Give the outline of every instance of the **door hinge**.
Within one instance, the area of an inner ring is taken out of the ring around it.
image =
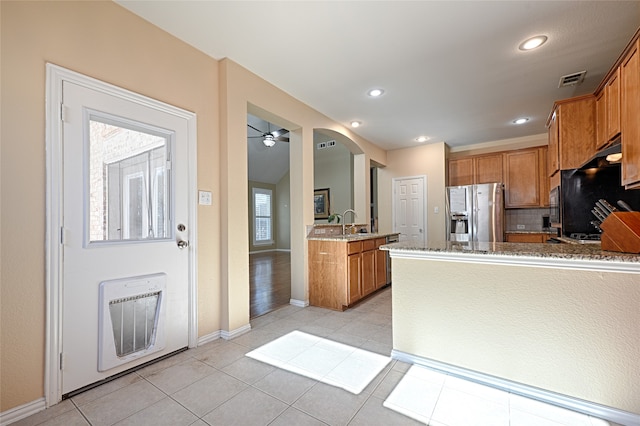
[[[63,122],[67,121],[66,120],[66,109],[64,104],[62,102],[60,105],[60,120]]]
[[[166,164],[166,170],[171,170],[172,168],[172,163],[170,159],[167,159]]]
[[[68,231],[65,227],[61,227],[60,230],[60,243],[61,245],[65,245],[67,242],[69,237],[68,235]]]
[[[64,353],[60,353],[59,356],[59,369],[62,370],[64,369]]]

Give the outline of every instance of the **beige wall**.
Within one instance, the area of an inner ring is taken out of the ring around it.
[[[303,301],[308,300],[305,225],[313,224],[313,130],[320,128],[346,135],[356,148],[381,165],[387,163],[385,152],[230,61],[212,59],[111,2],[19,2],[1,1],[0,5],[1,27],[1,173],[2,197],[0,230],[2,259],[0,297],[0,412],[37,400],[44,396],[45,318],[45,222],[45,63],[49,62],[194,112],[198,119],[198,189],[212,192],[212,206],[198,206],[198,327],[201,338],[219,331],[232,333],[247,326],[249,313],[248,250],[247,155],[246,138],[246,113],[259,111],[273,115],[273,122],[291,130],[291,200],[292,298]]]
[[[276,208],[278,220],[276,238],[276,248],[280,250],[290,250],[291,246],[291,237],[290,233],[291,225],[290,202],[290,174],[288,171],[277,184],[276,187]]]
[[[630,273],[596,272],[523,266],[492,265],[442,261],[393,258],[393,309],[394,349],[414,355],[630,412],[640,414],[640,341],[638,337],[640,318],[640,275]]]
[[[387,152],[387,167],[378,169],[378,213],[379,221],[378,225],[380,232],[393,232],[392,215],[392,201],[393,195],[392,178],[427,175],[427,237],[432,240],[445,240],[445,232],[445,160],[447,146],[442,142],[405,149],[392,150]],[[433,213],[436,206],[440,213]]]
[[[236,141],[246,140],[246,111],[290,130],[290,188],[292,289],[290,298],[302,302],[308,301],[308,289],[306,227],[314,222],[313,207],[314,172],[313,161],[313,129],[340,133],[354,146],[351,152],[366,152],[371,159],[382,164],[386,164],[386,152],[354,134],[348,129],[336,123],[230,60],[220,60],[221,132],[221,241],[223,308],[223,329],[232,333],[248,324],[249,280],[247,266],[248,259],[246,218],[248,214],[246,201],[247,197],[247,145]]]
[[[44,395],[45,308],[45,63],[50,62],[194,112],[198,115],[198,188],[213,192],[213,206],[219,205],[218,121],[217,62],[111,2],[4,2],[0,3],[2,40],[1,58],[2,222],[1,319],[0,412],[40,398]],[[219,272],[219,214],[213,207],[201,206],[198,211],[199,247],[198,315],[199,335],[205,335],[220,329],[218,311],[220,287]]]

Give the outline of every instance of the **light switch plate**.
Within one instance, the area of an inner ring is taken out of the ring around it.
[[[212,205],[212,193],[208,191],[199,191],[199,204],[202,205]]]

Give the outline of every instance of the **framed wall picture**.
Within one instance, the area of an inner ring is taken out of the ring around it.
[[[314,190],[314,207],[315,219],[328,219],[330,212],[330,188],[325,188],[323,189],[318,189]]]

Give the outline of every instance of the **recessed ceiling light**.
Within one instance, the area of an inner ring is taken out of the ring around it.
[[[543,35],[540,35],[533,37],[526,40],[519,45],[519,49],[525,51],[531,50],[541,46],[543,44],[547,41],[548,37]]]
[[[371,97],[377,97],[381,96],[384,92],[384,90],[377,88],[376,89],[372,89],[368,91],[368,95]]]
[[[415,139],[416,141],[421,143],[430,140],[430,137],[426,136],[420,136]]]
[[[523,124],[529,121],[529,118],[521,118],[514,120],[513,123],[519,125],[519,124]]]
[[[361,123],[360,121],[353,121],[349,124],[351,124],[351,127],[357,128],[358,127],[362,124]]]

